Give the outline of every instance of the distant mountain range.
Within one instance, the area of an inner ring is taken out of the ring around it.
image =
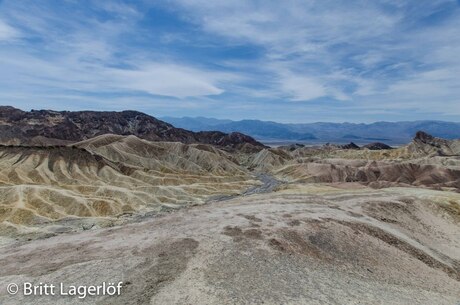
[[[409,142],[414,136],[417,131],[421,130],[438,137],[450,139],[460,138],[460,122],[428,121],[378,122],[369,124],[345,123],[331,123],[323,122],[300,124],[285,124],[268,121],[252,120],[246,120],[236,121],[199,117],[194,118],[190,117],[177,118],[171,117],[163,117],[161,119],[177,127],[183,128],[194,131],[207,131],[212,130],[224,132],[241,132],[249,135],[261,141],[268,142],[285,141],[289,142],[292,141],[316,143],[326,142],[343,143],[353,142],[360,143],[366,143],[378,141],[393,144],[403,144]]]
[[[160,120],[146,114],[135,111],[126,111],[118,112],[33,110],[29,112],[7,106],[0,106],[0,144],[38,144],[57,145],[80,141],[104,134],[133,135],[143,139],[154,141],[170,141],[174,142],[212,144],[222,147],[233,148],[251,147],[259,151],[265,146],[255,140],[256,139],[269,145],[281,145],[285,143],[322,144],[328,142],[338,144],[343,144],[353,142],[359,145],[367,144],[373,142],[382,142],[389,145],[406,144],[413,138],[417,131],[423,131],[437,137],[448,139],[455,139],[460,138],[460,122],[430,121],[392,122],[378,122],[370,124],[338,123],[283,124],[275,122],[255,120],[245,120],[237,121],[200,117],[193,118],[189,117],[178,118],[164,117]]]

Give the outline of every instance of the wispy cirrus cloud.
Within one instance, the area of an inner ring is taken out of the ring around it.
[[[278,78],[278,90],[294,101],[307,101],[321,97],[349,100],[364,107],[382,107],[382,100],[403,100],[428,112],[440,102],[454,106],[459,103],[460,91],[456,75],[460,62],[454,54],[460,45],[459,5],[457,1],[435,1],[415,3],[410,1],[374,1],[364,2],[340,1],[266,1],[262,3],[253,1],[214,1],[210,3],[199,0],[178,0],[173,2],[183,7],[184,18],[189,18],[206,31],[224,37],[233,42],[256,44],[264,48],[264,55],[258,59],[261,67],[279,66],[278,71],[270,71],[271,77]],[[441,70],[451,71],[441,81],[435,81],[426,76]]]
[[[144,61],[137,62],[125,61],[128,67],[118,68],[106,66],[91,62],[83,62],[70,57],[64,57],[54,60],[52,65],[48,61],[28,56],[23,56],[15,60],[10,59],[15,56],[11,54],[0,59],[0,63],[4,72],[0,75],[0,79],[7,90],[16,90],[40,92],[44,90],[59,90],[78,91],[90,93],[111,93],[136,92],[180,98],[222,94],[223,89],[219,88],[219,83],[236,78],[231,74],[209,71],[188,66],[162,62]]]
[[[7,23],[0,19],[0,42],[3,41],[9,41],[15,39],[17,39],[20,35],[19,31],[11,26],[7,24]]]
[[[94,2],[94,10],[79,12],[67,11],[68,7],[58,7],[53,10],[48,6],[40,6],[33,2],[29,7],[26,3],[6,2],[4,10],[11,12],[8,16],[12,23],[18,24],[26,33],[23,39],[38,40],[29,44],[25,40],[0,51],[0,64],[3,71],[0,76],[5,91],[16,91],[29,92],[31,101],[38,94],[48,91],[55,92],[59,90],[97,94],[132,94],[137,93],[182,98],[221,94],[224,90],[219,87],[219,83],[233,78],[231,74],[200,68],[198,64],[189,64],[152,50],[146,49],[138,45],[130,46],[125,45],[125,41],[130,39],[122,37],[134,34],[139,30],[134,24],[140,20],[140,15],[135,8],[121,2],[105,3]],[[103,16],[108,13],[109,19]]]

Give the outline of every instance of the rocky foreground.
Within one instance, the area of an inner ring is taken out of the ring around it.
[[[0,293],[0,304],[276,304],[457,304],[460,299],[460,237],[458,233],[460,217],[458,206],[460,193],[413,188],[390,188],[375,190],[358,184],[338,185],[289,185],[274,193],[256,194],[208,204],[161,215],[127,225],[62,235],[46,239],[4,245],[0,250],[0,286],[5,287],[9,282],[60,283],[79,285],[124,281],[121,296],[88,297],[83,301],[68,297],[56,297],[8,296],[3,289]]]

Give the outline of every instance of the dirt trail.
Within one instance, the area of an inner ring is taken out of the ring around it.
[[[268,193],[273,192],[276,188],[282,184],[284,183],[273,176],[269,174],[265,173],[259,173],[255,175],[263,184],[258,186],[255,186],[250,188],[241,195],[245,196],[255,194]]]
[[[285,183],[282,181],[277,179],[273,176],[269,174],[265,173],[257,173],[254,175],[262,184],[251,187],[241,194],[239,195],[220,195],[211,197],[207,202],[217,202],[229,200],[236,198],[241,197],[257,194],[270,193],[277,189],[276,188]]]

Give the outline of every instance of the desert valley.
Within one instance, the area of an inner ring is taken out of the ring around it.
[[[45,110],[28,112],[6,106],[0,108],[0,283],[2,287],[11,282],[64,282],[80,284],[109,281],[123,281],[123,293],[117,297],[91,296],[91,304],[430,304],[457,304],[460,299],[460,140],[446,140],[418,131],[410,143],[394,149],[381,143],[371,143],[365,147],[331,144],[314,146],[292,145],[271,148],[244,134],[213,131],[194,132],[178,128],[139,112],[61,112]],[[80,299],[8,295],[3,289],[0,293],[0,304],[59,304],[82,303]]]

